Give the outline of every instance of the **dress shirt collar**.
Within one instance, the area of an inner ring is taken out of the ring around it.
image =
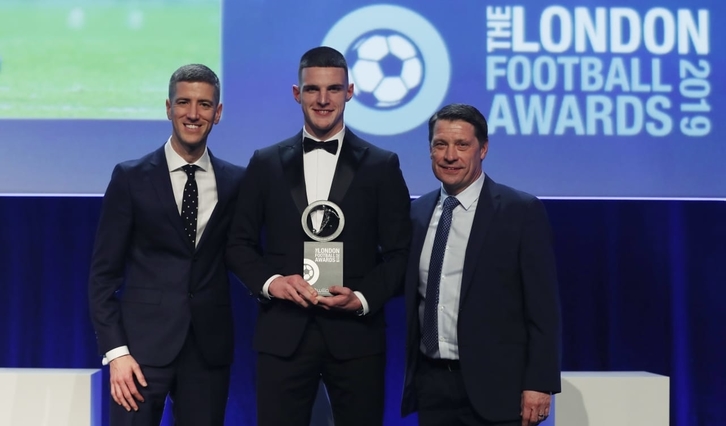
[[[479,198],[486,176],[483,171],[482,174],[471,184],[460,193],[455,196],[463,208],[468,211]],[[449,196],[442,184],[441,189],[439,203],[441,203]]]
[[[170,172],[180,170],[182,166],[189,164],[179,154],[175,152],[171,145],[170,138],[169,138],[164,147],[165,155],[168,167]],[[204,152],[198,160],[190,164],[194,164],[204,171],[209,171],[211,166],[211,161],[206,146]]]

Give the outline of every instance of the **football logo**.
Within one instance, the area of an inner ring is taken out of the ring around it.
[[[306,258],[303,261],[303,279],[309,283],[310,285],[314,285],[317,281],[320,275],[319,267],[313,260]]]
[[[372,135],[395,135],[409,131],[428,121],[429,117],[440,107],[448,90],[450,75],[449,53],[441,36],[434,26],[419,14],[403,7],[391,5],[372,5],[355,10],[342,18],[333,26],[324,39],[322,44],[335,48],[344,54],[348,62],[350,78],[355,87],[355,94],[347,106],[346,123],[353,128]]]
[[[420,58],[420,54],[414,44],[403,35],[399,33],[392,32],[387,35],[377,34],[363,37],[352,46],[351,51],[346,56],[353,57],[350,75],[360,101],[368,106],[382,108],[391,108],[407,102],[419,92],[423,76],[423,63]]]

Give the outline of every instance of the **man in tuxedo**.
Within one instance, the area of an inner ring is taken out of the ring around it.
[[[402,407],[403,416],[417,410],[421,426],[441,425],[520,426],[536,425],[549,416],[551,394],[560,391],[560,319],[557,282],[550,228],[544,207],[536,197],[495,182],[481,170],[488,148],[487,123],[479,111],[470,105],[452,104],[435,113],[429,121],[430,156],[434,173],[442,187],[421,197],[412,204],[413,235],[405,283],[405,299],[407,323],[407,364]]]
[[[410,238],[409,197],[396,154],[380,149],[361,139],[344,126],[343,114],[346,103],[355,92],[348,80],[346,61],[340,53],[330,47],[318,47],[306,52],[300,60],[297,85],[292,88],[294,99],[302,106],[304,128],[291,138],[255,152],[250,161],[241,187],[227,251],[227,260],[230,268],[260,301],[254,343],[258,355],[257,408],[259,426],[308,426],[315,396],[321,377],[326,386],[336,424],[350,426],[382,425],[385,357],[385,336],[384,305],[402,286]],[[343,282],[328,288],[332,296],[322,297],[302,278],[304,241],[310,241],[301,224],[301,215],[309,204],[319,200],[329,200],[339,205],[344,217],[344,229],[335,240],[344,243]]]
[[[203,64],[181,66],[171,77],[166,110],[172,125],[172,135],[163,146],[140,159],[119,164],[115,168],[104,198],[93,254],[89,283],[90,312],[104,364],[110,363],[111,398],[110,425],[158,425],[162,417],[166,396],[170,395],[174,403],[174,416],[177,425],[223,425],[233,350],[233,339],[228,276],[224,262],[224,246],[244,169],[214,157],[207,148],[208,135],[221,116],[220,85],[216,74]]]

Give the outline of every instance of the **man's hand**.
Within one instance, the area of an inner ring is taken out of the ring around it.
[[[306,308],[311,304],[315,306],[318,302],[317,297],[318,295],[314,288],[299,275],[292,275],[290,276],[283,276],[275,278],[270,284],[268,288],[269,294],[275,298],[288,300]]]
[[[318,296],[318,306],[319,306],[327,310],[341,310],[352,311],[354,312],[358,310],[362,307],[362,303],[354,292],[349,288],[341,286],[332,286],[328,289],[333,296],[326,297]]]
[[[533,426],[538,424],[545,420],[549,416],[550,410],[551,398],[550,394],[526,390],[522,392],[521,407],[522,426]]]
[[[137,389],[134,379],[134,375],[140,385],[146,388],[147,384],[138,364],[131,355],[126,355],[113,359],[110,363],[110,380],[111,394],[114,401],[125,408],[128,411],[138,411],[138,405],[135,401],[144,402],[144,399]]]

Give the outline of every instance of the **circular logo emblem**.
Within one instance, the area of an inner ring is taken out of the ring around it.
[[[318,200],[308,205],[302,213],[301,222],[304,232],[313,240],[319,242],[328,242],[333,240],[341,234],[345,225],[345,218],[341,208],[336,204],[327,200]],[[317,220],[313,220],[315,215],[317,215]]]
[[[349,49],[345,54],[352,66],[350,71],[351,79],[354,83],[356,89],[355,97],[368,108],[391,109],[407,103],[417,95],[420,90],[423,77],[424,68],[420,53],[414,43],[400,32],[377,30],[361,36]]]
[[[444,100],[450,81],[450,63],[448,51],[441,36],[433,25],[419,14],[403,7],[391,5],[373,5],[358,9],[345,16],[334,25],[321,43],[344,53],[350,67],[349,76],[355,87],[355,94],[347,106],[346,124],[361,131],[375,135],[393,135],[410,131],[428,120]]]
[[[314,285],[317,281],[320,275],[319,268],[317,264],[311,259],[305,258],[303,261],[303,279],[309,283],[310,285]]]

